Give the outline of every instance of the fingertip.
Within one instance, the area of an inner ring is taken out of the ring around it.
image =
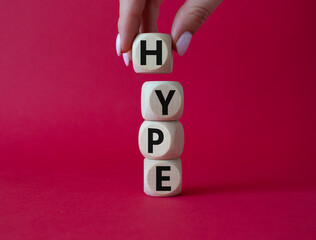
[[[173,41],[173,45],[174,49],[178,51],[178,53],[183,55],[187,49],[188,46],[193,34],[201,27],[209,16],[215,9],[219,5],[222,0],[214,0],[210,1],[202,0],[195,0],[190,1],[188,0],[181,6],[176,15],[172,27],[171,34]],[[189,32],[191,35],[190,37],[188,33],[185,32]]]
[[[128,23],[123,27],[119,30],[121,45],[121,50],[123,53],[127,53],[128,51],[132,49],[132,45],[135,38],[139,33],[140,20],[139,23],[134,22],[134,24],[130,23]]]
[[[121,49],[122,53],[127,53],[132,47],[133,40],[134,40],[136,36],[139,32],[139,28],[141,24],[142,15],[146,1],[144,0],[121,0],[120,5],[120,15],[118,23],[119,35],[120,33]]]

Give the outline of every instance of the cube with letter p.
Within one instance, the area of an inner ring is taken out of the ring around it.
[[[179,157],[182,153],[184,145],[184,133],[182,125],[179,121],[144,121],[140,128],[139,133],[139,148],[143,156],[144,156],[150,159],[174,159]]]

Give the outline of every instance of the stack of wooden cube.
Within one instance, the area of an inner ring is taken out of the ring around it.
[[[154,196],[174,196],[181,193],[182,185],[182,165],[179,157],[183,151],[184,141],[184,133],[182,124],[178,121],[182,115],[183,111],[183,90],[180,82],[170,81],[151,81],[143,83],[141,95],[141,107],[142,115],[145,120],[141,126],[139,132],[139,148],[144,157],[144,191],[147,195]],[[133,66],[135,71],[139,73],[170,73],[172,70],[173,59],[172,58],[172,45],[170,35],[158,33],[145,33],[137,36],[133,44]]]

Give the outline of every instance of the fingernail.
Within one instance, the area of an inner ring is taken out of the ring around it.
[[[116,47],[117,55],[120,56],[121,54],[121,41],[120,36],[118,33],[116,40]]]
[[[187,50],[189,46],[192,36],[192,35],[189,31],[185,32],[181,35],[176,44],[177,52],[179,56],[183,56]]]
[[[127,53],[123,53],[123,59],[126,66],[127,68],[129,65],[129,56],[128,51]]]

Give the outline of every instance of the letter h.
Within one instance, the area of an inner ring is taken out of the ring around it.
[[[146,40],[141,40],[141,49],[140,47],[141,55],[141,65],[146,65],[146,56],[149,55],[156,55],[156,64],[158,65],[162,65],[162,42],[161,40],[157,40],[156,43],[156,50],[147,50],[146,47]]]

